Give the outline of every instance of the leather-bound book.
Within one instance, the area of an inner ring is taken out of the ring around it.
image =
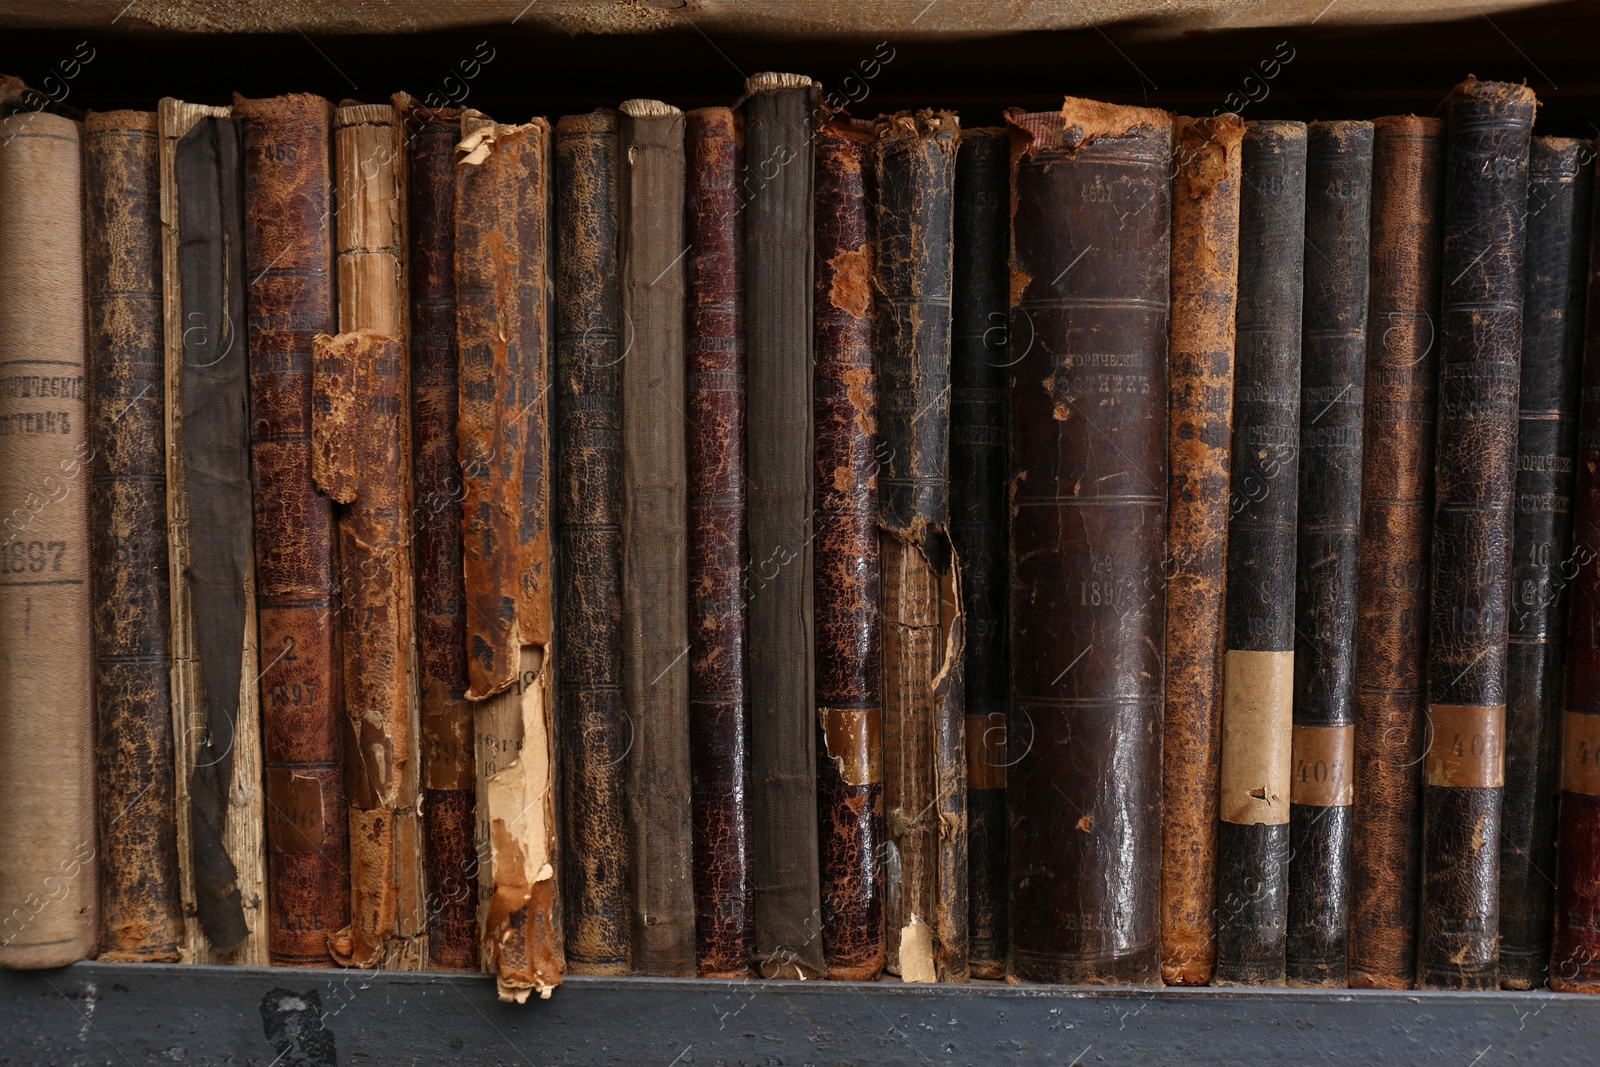
[[[680,110],[656,100],[635,99],[620,105],[622,307],[627,325],[628,357],[622,362],[622,423],[623,652],[625,711],[634,726],[629,754],[629,834],[634,855],[633,960],[639,974],[695,976],[689,756],[685,422],[684,417],[684,272],[685,125]]]
[[[557,881],[558,846],[553,641],[553,557],[549,530],[551,437],[549,416],[548,303],[549,125],[541,118],[522,125],[501,125],[470,109],[462,114],[456,178],[455,227],[458,365],[458,446],[463,478],[463,557],[468,602],[494,606],[496,626],[468,615],[467,644],[476,754],[476,831],[479,844],[479,950],[483,969],[496,976],[499,1000],[523,1003],[533,991],[546,999],[561,981],[564,961]],[[514,666],[501,689],[501,666]]]
[[[1359,565],[1373,128],[1370,122],[1330,121],[1309,124],[1307,146],[1297,559],[1289,867],[1286,960],[1288,982],[1298,985],[1346,987],[1347,972],[1355,714],[1355,643]]]
[[[268,961],[266,848],[250,462],[250,406],[245,294],[242,139],[230,110],[167,99],[160,102],[165,337],[166,459],[173,662],[172,693],[176,764],[176,819],[185,916],[185,959],[191,962],[265,965]]]
[[[956,160],[950,421],[950,536],[958,561],[963,599],[965,644],[963,666],[967,786],[968,864],[968,959],[972,978],[1003,979],[1007,953],[1009,884],[1006,810],[1008,673],[1006,524],[1007,368],[1008,273],[1009,133],[1001,127],[962,131]]]
[[[154,112],[90,112],[82,128],[89,378],[89,433],[95,444],[90,491],[98,803],[101,873],[100,958],[138,962],[177,961],[183,937],[175,816],[175,771],[170,694],[170,654],[160,222],[159,130]]]
[[[882,649],[879,621],[878,461],[876,452],[877,392],[874,364],[870,201],[872,126],[841,114],[827,116],[816,131],[814,424],[816,429],[816,649],[818,826],[823,900],[822,931],[829,978],[873,980],[885,964]]]
[[[1284,982],[1294,658],[1295,587],[1307,133],[1301,122],[1273,121],[1247,122],[1243,141],[1230,505],[1225,598],[1225,652],[1217,850],[1216,961],[1212,984],[1275,985]]]
[[[961,677],[962,645],[958,574],[949,538],[949,428],[955,160],[959,131],[954,113],[922,111],[878,118],[874,147],[874,341],[878,366],[878,427],[884,455],[878,472],[883,650],[883,751],[886,822],[886,879],[887,969],[908,981],[965,981],[969,977],[966,953],[966,754]]]
[[[336,328],[331,151],[332,107],[322,98],[302,94],[257,100],[235,96],[234,114],[243,124],[245,233],[255,550],[268,859],[268,921],[270,959],[280,965],[331,966],[330,938],[349,924],[351,895],[344,766],[345,722],[336,583],[333,502],[312,479],[313,338]]]
[[[556,294],[555,397],[557,424],[557,501],[560,717],[562,737],[566,958],[574,974],[623,974],[630,969],[631,854],[625,839],[626,763],[632,732],[622,702],[621,449],[622,320],[617,256],[619,159],[617,113],[600,111],[560,118],[556,130]]]
[[[1011,975],[1025,981],[1151,985],[1160,983],[1161,771],[1162,673],[1165,613],[1162,573],[1167,521],[1167,343],[1171,214],[1172,119],[1166,112],[1067,99],[1060,112],[1007,112],[1012,138],[1011,344],[1032,338],[1030,354],[1012,368],[1010,476],[1013,745],[1018,751],[1011,781]]]
[[[747,417],[757,431],[748,437],[746,517],[750,558],[746,583],[750,658],[755,899],[755,961],[762,976],[773,978],[823,977],[826,970],[819,922],[821,909],[816,790],[814,672],[814,476],[812,388],[813,119],[821,88],[805,76],[764,72],[748,79],[740,108],[745,132],[746,162],[740,185],[745,222]]]
[[[1498,861],[1504,764],[1508,603],[1518,421],[1527,173],[1535,97],[1526,86],[1467,79],[1446,100],[1447,143],[1439,327],[1439,405],[1432,543],[1428,659],[1429,731],[1423,765],[1421,874],[1417,983],[1422,988],[1489,989],[1498,988]]]
[[[1589,244],[1593,151],[1587,143],[1569,138],[1535,137],[1530,149],[1522,349],[1507,673],[1505,779],[1500,844],[1500,978],[1504,989],[1536,989],[1545,987],[1549,962],[1561,714],[1567,650],[1567,584],[1572,577],[1572,507]]]
[[[689,112],[686,116],[685,290],[687,542],[689,605],[689,720],[693,872],[697,974],[703,977],[746,978],[753,946],[753,874],[750,840],[749,690],[742,583],[745,558],[744,514],[745,398],[743,312],[743,215],[737,204],[743,142],[731,109],[714,107]]]
[[[94,447],[89,440],[81,126],[74,120],[39,112],[17,112],[0,119],[0,301],[0,514],[6,516],[0,547],[0,614],[6,621],[6,640],[0,650],[0,754],[0,915],[7,917],[0,938],[0,967],[56,968],[93,954],[100,934],[96,824],[89,495]],[[152,816],[141,810],[139,820],[147,827]]]
[[[1356,641],[1355,816],[1351,864],[1349,980],[1352,987],[1410,988],[1415,971],[1415,936],[1419,834],[1420,763],[1426,728],[1423,682],[1427,609],[1427,563],[1433,471],[1437,307],[1444,141],[1441,119],[1395,116],[1374,121],[1360,579]]]
[[[410,135],[407,182],[409,245],[407,272],[410,296],[410,393],[417,649],[419,676],[428,959],[431,969],[478,970],[473,710],[466,698],[467,677],[465,585],[462,558],[461,468],[458,456],[458,352],[455,327],[455,147],[459,140],[460,112],[455,109],[418,109],[407,111],[403,125]]]
[[[1237,303],[1242,119],[1228,115],[1182,121],[1177,130],[1173,206],[1168,450],[1170,479],[1167,551],[1171,560],[1166,587],[1166,680],[1163,731],[1162,977],[1167,984],[1200,986],[1209,983],[1215,960],[1217,801],[1220,749],[1225,574],[1233,410],[1235,308]]]

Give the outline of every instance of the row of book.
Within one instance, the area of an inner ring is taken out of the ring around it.
[[[1581,390],[1594,154],[1587,142],[1532,134],[1536,99],[1526,87],[1468,79],[1435,117],[1316,122],[1198,118],[1069,98],[1059,112],[1007,113],[1007,128],[963,130],[950,111],[850,119],[803,76],[766,74],[732,107],[682,112],[658,101],[512,126],[468,110],[285,97],[68,116],[12,108],[0,139],[0,915],[0,965],[44,968],[83,958],[490,971],[506,1000],[549,994],[564,973],[903,980],[1596,989],[1600,978],[1600,385]],[[1600,314],[1586,350],[1600,376]]]

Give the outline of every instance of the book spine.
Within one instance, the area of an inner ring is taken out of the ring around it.
[[[737,183],[743,148],[731,109],[707,108],[686,114],[687,193],[685,222],[687,315],[685,331],[687,438],[687,542],[689,605],[689,721],[697,973],[703,977],[748,977],[753,944],[753,873],[750,849],[750,732],[742,576],[745,553],[744,507],[745,395],[743,312],[743,216],[738,207]]]
[[[334,524],[331,498],[317,489],[312,473],[312,339],[335,328],[331,182],[331,105],[316,96],[292,95],[256,101],[235,96],[234,113],[243,122],[245,230],[256,566],[267,825],[270,958],[279,965],[330,966],[329,941],[350,919],[348,820],[343,767],[346,730],[335,585]]]
[[[241,333],[246,327],[241,133],[228,109],[161,101],[167,448],[167,492],[171,585],[173,727],[176,744],[177,825],[186,917],[185,958],[188,962],[266,965],[268,954],[265,830],[250,458],[248,346]]]
[[[1025,981],[1151,985],[1160,983],[1160,730],[1165,602],[1161,576],[1167,513],[1167,337],[1169,298],[1171,117],[1164,112],[1068,99],[1061,112],[1007,114],[1012,131],[1011,338],[1032,337],[1034,354],[1012,371],[1010,465],[1013,743],[1029,739],[1011,777],[1012,876],[1011,975]]]
[[[878,463],[876,458],[877,390],[873,358],[872,247],[869,211],[871,126],[838,114],[821,123],[816,133],[815,260],[814,314],[816,366],[814,394],[816,520],[815,567],[818,826],[823,909],[822,933],[829,978],[870,981],[883,969],[886,954],[883,884],[884,825],[882,651],[879,621]]]
[[[174,738],[171,731],[169,594],[165,492],[165,406],[160,248],[159,130],[155,113],[125,111],[88,114],[82,138],[89,381],[89,436],[96,444],[90,484],[91,580],[95,610],[94,681],[101,873],[100,958],[119,961],[177,961],[183,933],[176,839]]]
[[[689,766],[685,420],[684,415],[684,121],[681,112],[655,101],[630,100],[623,104],[620,244],[623,318],[630,326],[629,356],[622,364],[622,430],[623,646],[625,710],[635,728],[629,756],[629,816],[634,861],[633,956],[639,973],[691,977],[695,974]]]
[[[1351,985],[1364,988],[1410,988],[1414,977],[1418,847],[1420,839],[1419,774],[1426,722],[1423,689],[1435,404],[1436,340],[1444,138],[1442,120],[1407,116],[1379,118],[1374,125],[1360,581],[1356,641],[1355,823],[1352,843],[1349,976]]]
[[[756,875],[755,960],[764,978],[822,977],[826,969],[819,926],[821,904],[815,763],[813,510],[814,506],[812,361],[813,115],[821,89],[801,76],[763,74],[749,79],[742,104],[747,160],[741,185],[745,209],[746,336],[748,419],[761,430],[750,437],[747,454],[748,618],[751,688],[754,863]]]
[[[958,700],[953,707],[939,688],[959,670],[947,657],[960,654],[960,634],[947,629],[940,609],[945,585],[955,582],[953,554],[949,544],[949,410],[955,154],[958,134],[957,118],[949,112],[917,112],[879,118],[874,146],[874,341],[879,369],[878,425],[883,451],[879,498],[884,688],[883,752],[888,859],[885,900],[888,939],[886,968],[908,981],[966,981],[966,834],[945,829],[964,825],[966,745],[948,746],[944,715],[965,713]],[[944,822],[947,778],[955,787],[959,822]],[[959,850],[959,867],[947,864],[945,850]],[[956,722],[953,733],[960,740],[965,722]]]
[[[632,732],[622,703],[621,466],[621,312],[617,254],[619,163],[616,113],[599,111],[560,119],[555,141],[557,201],[556,378],[559,541],[560,717],[562,723],[566,876],[564,921],[569,969],[578,974],[624,974],[630,970],[631,856],[623,844],[627,784],[625,764]]]
[[[1008,295],[1007,250],[1009,135],[1002,127],[962,131],[957,157],[955,181],[950,433],[950,536],[959,565],[964,604],[964,728],[966,743],[968,851],[968,953],[972,978],[1003,979],[1007,955],[1008,883],[1006,796],[1008,675],[1006,538],[1007,350],[1005,345]]]
[[[1242,120],[1232,114],[1182,122],[1177,132],[1173,202],[1172,298],[1168,442],[1170,478],[1167,550],[1172,560],[1166,580],[1166,684],[1163,727],[1162,975],[1168,985],[1206,985],[1215,964],[1216,853],[1225,577],[1234,385],[1234,320],[1237,301]]]
[[[475,842],[474,710],[466,699],[467,679],[465,584],[462,557],[462,473],[458,455],[458,352],[455,327],[455,147],[459,139],[460,112],[454,109],[418,109],[408,112],[405,126],[410,136],[407,189],[408,202],[411,369],[410,382],[417,643],[421,694],[421,741],[429,961],[434,969],[477,970],[476,886],[479,864]]]
[[[1219,801],[1216,961],[1213,984],[1272,985],[1284,982],[1294,659],[1295,588],[1307,127],[1292,121],[1247,122],[1243,142],[1230,507],[1227,553],[1224,679]]]
[[[1574,139],[1535,137],[1530,150],[1522,351],[1507,672],[1505,783],[1500,840],[1500,975],[1503,988],[1544,989],[1548,976],[1562,693],[1565,677],[1568,599],[1562,594],[1572,574],[1572,509],[1579,381],[1582,357],[1593,152],[1588,144]]]
[[[1447,148],[1439,340],[1440,370],[1428,664],[1429,734],[1423,766],[1418,985],[1423,988],[1488,989],[1498,988],[1498,858],[1504,765],[1508,590],[1515,481],[1528,162],[1535,97],[1526,86],[1467,80],[1447,99]]]
[[[1348,986],[1349,872],[1352,822],[1355,702],[1355,641],[1359,571],[1362,451],[1373,130],[1370,122],[1316,122],[1308,127],[1305,240],[1307,248],[1304,270],[1293,719],[1290,807],[1286,971],[1291,985]]]

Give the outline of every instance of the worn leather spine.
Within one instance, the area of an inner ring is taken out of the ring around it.
[[[476,888],[479,862],[475,845],[475,778],[473,712],[467,698],[465,582],[462,559],[462,474],[458,454],[458,351],[455,328],[455,147],[459,140],[460,112],[455,109],[417,109],[407,112],[405,126],[410,134],[407,183],[409,238],[410,394],[416,619],[421,721],[424,852],[427,880],[428,959],[431,969],[478,970]]]
[[[185,919],[184,957],[188,962],[267,964],[266,861],[250,454],[250,414],[243,233],[242,144],[240,130],[230,111],[168,99],[160,103],[165,338],[166,460],[173,667],[171,675],[176,767],[176,820]]]
[[[1508,604],[1520,366],[1527,171],[1535,97],[1526,86],[1467,79],[1446,100],[1448,138],[1441,271],[1438,440],[1432,543],[1428,658],[1429,738],[1423,765],[1421,877],[1417,983],[1422,988],[1487,989],[1498,988],[1498,861],[1504,762]]]
[[[1234,325],[1238,278],[1240,158],[1244,127],[1237,115],[1181,120],[1177,130],[1174,167],[1168,449],[1170,472],[1166,592],[1166,684],[1163,725],[1162,979],[1169,985],[1206,985],[1215,961],[1216,854],[1225,578],[1233,409]]]
[[[1578,412],[1572,553],[1559,575],[1569,583],[1570,609],[1561,740],[1560,790],[1556,836],[1557,851],[1548,980],[1552,989],[1563,992],[1600,992],[1600,565],[1600,446],[1600,244],[1591,228],[1587,268],[1587,308]],[[1600,225],[1600,211],[1591,207],[1591,219]]]
[[[960,695],[962,642],[956,563],[949,539],[949,427],[955,161],[959,131],[954,113],[922,111],[878,118],[874,147],[874,340],[879,370],[878,430],[883,447],[879,499],[883,652],[887,969],[908,981],[967,981],[967,940],[964,703]],[[948,598],[955,610],[948,619],[942,609]]]
[[[243,124],[245,192],[245,269],[250,281],[247,291],[257,590],[268,849],[268,921],[271,961],[279,965],[330,966],[329,939],[349,923],[351,902],[347,804],[344,783],[345,722],[336,583],[333,502],[312,480],[312,339],[335,328],[330,104],[319,97],[301,94],[258,100],[234,96],[234,114]]]
[[[470,698],[475,700],[476,823],[480,852],[479,951],[482,967],[496,976],[499,1000],[522,1003],[535,991],[545,999],[561,981],[564,962],[557,884],[556,749],[554,731],[553,570],[549,529],[548,292],[549,129],[542,118],[517,126],[496,123],[475,111],[463,112],[457,163],[455,215],[458,370],[458,447],[464,482],[463,522],[464,570],[468,601],[495,607],[494,620],[467,620]],[[514,670],[505,689],[490,689],[507,665]]]
[[[1165,112],[1068,99],[1060,112],[1006,114],[1012,131],[1011,344],[1031,337],[1030,353],[1012,368],[1010,475],[1013,744],[1019,751],[1011,781],[1011,975],[1025,981],[1151,985],[1160,983],[1160,735],[1165,598],[1161,576],[1167,522],[1167,334],[1169,307],[1171,117]]]
[[[1505,779],[1500,845],[1500,984],[1507,989],[1543,989],[1548,975],[1562,699],[1567,647],[1567,582],[1572,578],[1572,508],[1578,401],[1584,332],[1593,151],[1584,141],[1536,136],[1530,148],[1522,350],[1507,672]]]
[[[1428,549],[1433,462],[1444,131],[1442,119],[1397,116],[1374,121],[1360,579],[1356,640],[1355,813],[1351,860],[1349,982],[1359,988],[1410,988],[1414,975],[1422,745],[1427,727],[1423,683],[1427,610]]]
[[[160,249],[159,131],[155,112],[115,111],[87,115],[82,139],[89,378],[89,433],[96,444],[90,479],[91,564],[94,616],[96,763],[101,867],[100,958],[128,962],[177,961],[183,933],[175,825],[175,769],[171,728],[169,596],[165,494],[165,406]]]
[[[816,363],[814,394],[816,518],[815,567],[818,826],[822,885],[822,934],[829,978],[871,981],[883,968],[886,956],[883,873],[884,847],[883,719],[878,522],[877,389],[874,362],[870,199],[872,126],[842,114],[828,115],[816,131],[814,323]]]
[[[1289,984],[1344,988],[1347,974],[1355,713],[1355,644],[1359,558],[1373,128],[1371,122],[1313,122],[1308,128],[1302,354],[1294,680],[1286,967]]]
[[[760,431],[750,436],[747,454],[747,533],[750,556],[746,584],[750,657],[755,898],[755,961],[762,975],[771,978],[821,977],[826,971],[819,920],[821,912],[815,755],[814,530],[812,353],[813,117],[821,88],[804,76],[763,72],[748,79],[740,108],[745,131],[746,161],[741,187],[745,218],[747,417]]]
[[[679,110],[655,100],[628,100],[620,106],[622,307],[627,328],[628,358],[622,362],[624,701],[635,735],[629,755],[629,832],[634,855],[633,958],[638,973],[682,977],[695,975],[689,757],[685,427],[684,414],[684,118]]]
[[[745,550],[744,522],[745,392],[743,313],[743,214],[737,206],[742,140],[731,109],[712,107],[686,113],[685,288],[687,551],[689,601],[688,664],[693,877],[697,974],[702,977],[747,978],[753,949],[753,873],[751,857],[748,677],[742,580]]]
[[[630,969],[631,856],[625,837],[626,762],[632,731],[622,703],[621,430],[622,323],[618,269],[618,117],[613,111],[562,117],[556,128],[556,349],[557,473],[560,720],[563,746],[566,958],[572,974],[623,974]]]
[[[1220,764],[1216,952],[1213,984],[1274,985],[1284,982],[1293,688],[1296,550],[1307,137],[1306,126],[1294,121],[1247,122],[1243,141],[1230,507],[1226,574],[1224,683]]]
[[[964,603],[964,727],[966,746],[968,849],[968,959],[972,978],[1002,979],[1007,955],[1009,877],[1006,809],[1008,672],[1006,534],[1007,382],[1009,135],[1004,128],[963,130],[957,156],[955,182],[950,435],[950,536],[958,560]]]

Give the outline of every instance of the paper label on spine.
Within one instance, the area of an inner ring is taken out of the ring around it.
[[[1462,788],[1491,788],[1504,786],[1504,706],[1430,705],[1428,747],[1424,765],[1424,782],[1431,786]]]
[[[1006,786],[1007,746],[1007,718],[1004,712],[982,714],[968,714],[965,721],[968,785],[969,789],[1002,789]]]
[[[881,737],[882,711],[875,710],[828,708],[819,708],[826,754],[837,766],[842,780],[851,787],[882,783]]]
[[[1293,651],[1269,652],[1229,650],[1225,659],[1220,815],[1224,821],[1241,825],[1283,825],[1289,821],[1292,738]]]
[[[1294,726],[1293,731],[1293,757],[1291,787],[1291,803],[1297,805],[1328,807],[1348,806],[1353,803],[1353,783],[1354,725],[1328,727]]]
[[[1561,787],[1562,791],[1600,797],[1600,715],[1567,712],[1564,717],[1564,730],[1562,742],[1562,772]]]
[[[269,768],[265,770],[268,834],[268,841],[271,851],[281,854],[314,854],[320,852],[324,843],[325,825],[321,783],[317,778],[295,772],[290,768]]]

